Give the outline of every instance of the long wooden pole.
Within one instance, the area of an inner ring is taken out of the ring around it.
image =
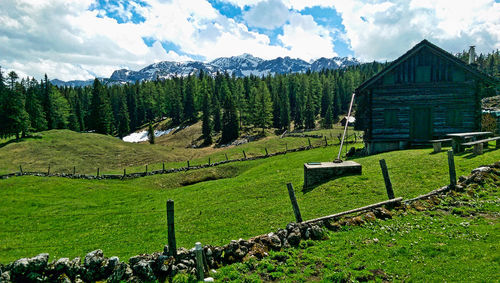
[[[344,131],[341,142],[338,154],[337,159],[334,161],[339,163],[343,161],[340,158],[341,153],[344,141],[345,136],[348,128],[349,120],[351,112],[354,99],[355,95],[355,93],[353,92],[351,100],[347,117],[344,129]]]

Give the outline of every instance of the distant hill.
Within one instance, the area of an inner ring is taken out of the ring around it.
[[[222,73],[226,72],[237,77],[253,75],[259,76],[271,74],[296,73],[303,73],[309,70],[314,71],[320,71],[324,69],[336,69],[359,64],[358,59],[345,57],[321,58],[309,63],[301,59],[296,59],[288,57],[280,57],[270,60],[265,60],[248,54],[244,54],[239,56],[225,57],[218,58],[210,62],[206,63],[198,61],[175,62],[169,61],[164,61],[152,64],[138,71],[123,69],[114,71],[109,79],[105,78],[101,78],[102,81],[108,83],[122,83],[148,80],[165,79],[177,76],[187,76],[191,74],[197,74],[202,71],[211,75],[215,75],[218,72]],[[78,80],[65,82],[57,79],[51,81],[54,85],[61,86],[82,86],[91,85],[93,80],[82,81]]]

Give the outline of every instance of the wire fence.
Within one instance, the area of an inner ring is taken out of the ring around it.
[[[269,152],[267,148],[264,148],[266,153],[262,155],[248,156],[246,152],[242,149],[242,158],[232,159],[226,159],[221,161],[213,162],[208,157],[208,163],[198,164],[192,164],[190,160],[186,161],[187,166],[166,169],[164,162],[161,170],[148,170],[148,165],[145,166],[146,170],[142,172],[127,173],[125,168],[123,174],[101,174],[100,168],[96,168],[97,175],[85,174],[77,174],[75,166],[73,169],[73,173],[63,173],[51,172],[50,164],[45,172],[35,171],[25,171],[22,166],[19,167],[19,171],[7,174],[0,175],[0,179],[7,179],[12,177],[27,176],[54,177],[59,177],[75,179],[85,179],[94,180],[113,179],[118,180],[139,178],[154,175],[175,173],[184,171],[195,170],[218,166],[229,163],[255,160],[262,159],[293,152],[304,151],[329,146],[336,146],[340,144],[341,136],[337,136],[339,143],[335,142],[335,138],[329,141],[326,135],[319,138],[317,138],[313,143],[309,137],[305,146],[289,149],[285,143],[285,151]],[[346,136],[346,143],[352,143],[363,142],[362,137],[354,133],[353,134]],[[347,155],[347,146],[345,149],[345,155]]]

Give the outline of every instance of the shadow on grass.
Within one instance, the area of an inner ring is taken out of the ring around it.
[[[482,155],[477,155],[472,151],[474,150],[470,149],[458,154],[455,154],[455,156],[460,156],[464,158],[465,159],[472,159],[477,157],[480,158],[481,156]],[[494,147],[483,148],[483,154],[493,151],[497,150],[500,148],[496,148],[493,146]]]
[[[346,173],[344,174],[338,175],[330,177],[331,178],[326,178],[320,182],[319,182],[307,187],[308,188],[303,187],[302,189],[302,193],[305,194],[306,194],[312,191],[319,186],[326,183],[340,178],[353,176],[362,175],[358,173]]]
[[[17,139],[15,139],[15,138],[2,143],[0,143],[0,148],[7,146],[9,144],[13,143],[17,143],[33,139],[42,139],[42,136],[36,135],[32,136],[27,136],[23,138]]]

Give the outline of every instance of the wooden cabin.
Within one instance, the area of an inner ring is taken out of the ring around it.
[[[481,98],[479,92],[480,87],[484,84],[496,84],[497,80],[479,71],[473,66],[466,63],[426,40],[423,40],[403,55],[391,63],[377,74],[363,83],[355,90],[356,94],[357,107],[356,116],[357,128],[364,130],[365,144],[368,154],[406,148],[411,145],[420,144],[430,140],[443,138],[449,133],[477,131],[481,130]]]

